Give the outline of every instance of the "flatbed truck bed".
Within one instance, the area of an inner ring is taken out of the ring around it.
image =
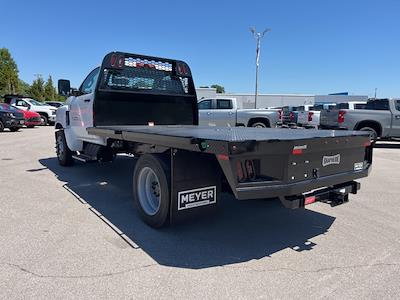
[[[272,129],[241,127],[199,127],[197,97],[189,66],[182,61],[117,52],[112,52],[105,56],[101,66],[89,74],[78,91],[71,91],[69,80],[59,80],[59,94],[69,95],[67,105],[57,109],[56,138],[56,150],[59,163],[64,166],[71,166],[75,159],[82,161],[111,161],[120,153],[130,154],[137,158],[132,181],[133,202],[143,220],[151,226],[158,227],[190,218],[196,215],[206,215],[216,210],[222,192],[230,193],[240,200],[278,198],[287,208],[302,208],[309,204],[320,201],[335,205],[347,202],[349,193],[357,193],[361,185],[354,180],[368,176],[372,162],[372,146],[367,132]]]

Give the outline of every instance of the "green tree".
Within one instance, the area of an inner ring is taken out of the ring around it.
[[[212,86],[211,84],[211,88],[215,88],[217,93],[225,93],[225,89],[224,87],[217,84],[213,84]]]
[[[44,81],[41,76],[38,76],[33,82],[30,89],[29,94],[31,97],[40,101],[43,101],[45,97],[44,96]]]
[[[0,48],[0,94],[16,93],[18,89],[19,83],[18,74],[18,70],[17,65],[7,48]]]
[[[19,80],[19,86],[17,92],[17,93],[26,96],[24,95],[29,95],[30,91],[30,87],[31,88],[29,84],[22,80]]]
[[[56,94],[57,94],[53,84],[53,81],[51,76],[50,74],[44,86],[44,97],[46,101],[54,101],[56,98]]]
[[[201,86],[198,88],[209,88],[209,86]]]

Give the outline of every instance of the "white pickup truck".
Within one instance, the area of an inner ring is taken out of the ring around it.
[[[22,97],[16,97],[12,98],[5,99],[7,103],[21,110],[28,110],[36,112],[41,116],[42,125],[54,125],[56,116],[56,112],[57,108],[35,100],[30,98]]]
[[[276,127],[280,114],[278,110],[268,109],[238,109],[237,100],[236,98],[204,98],[199,101],[198,105],[199,111],[199,125],[216,126],[227,126],[231,127],[240,126],[251,127],[268,128],[272,128]]]

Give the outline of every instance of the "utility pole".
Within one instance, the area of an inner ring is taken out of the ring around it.
[[[377,94],[377,88],[375,88],[375,93],[374,97],[376,100]]]
[[[250,31],[251,31],[253,35],[256,40],[256,74],[255,93],[255,108],[257,108],[257,104],[258,88],[258,78],[259,62],[260,52],[261,40],[267,32],[271,31],[271,29],[269,28],[265,29],[262,33],[256,31],[255,27],[250,27]]]

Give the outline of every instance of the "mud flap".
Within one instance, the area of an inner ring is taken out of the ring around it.
[[[171,154],[171,194],[170,217],[170,223],[173,224],[197,217],[208,215],[216,211],[221,189],[221,174],[219,166],[214,155],[207,154],[182,150],[172,149]]]

